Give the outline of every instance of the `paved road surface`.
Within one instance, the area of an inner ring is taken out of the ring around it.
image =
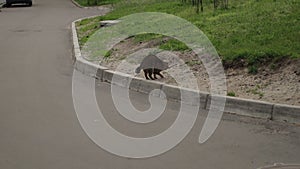
[[[32,8],[20,7],[5,9],[0,14],[0,169],[200,169],[252,169],[277,162],[294,163],[300,163],[300,132],[299,127],[249,118],[226,115],[215,133],[207,143],[199,145],[197,140],[206,112],[201,112],[196,124],[186,139],[174,149],[157,157],[139,160],[122,158],[110,154],[96,146],[87,136],[79,125],[73,106],[71,88],[73,71],[71,57],[70,25],[73,20],[85,16],[99,14],[103,11],[79,9],[68,0],[36,0]],[[116,112],[111,101],[109,90],[110,86],[99,82],[96,89],[99,104],[108,120],[115,128],[126,134],[134,136],[147,136],[158,133],[170,126],[176,115],[178,105],[174,103],[169,104],[166,114],[154,123],[142,126],[138,126],[123,119]],[[142,108],[146,106],[145,101],[146,97],[142,94],[132,92],[131,97],[135,105]]]

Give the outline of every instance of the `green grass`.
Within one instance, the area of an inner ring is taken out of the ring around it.
[[[99,29],[99,18],[93,18],[91,19],[85,19],[80,22],[77,22],[76,24],[78,37],[79,39],[79,45],[82,47],[93,33],[97,30]]]
[[[191,60],[187,61],[184,63],[191,67],[197,65],[201,65],[201,61],[197,60]]]
[[[184,51],[189,49],[185,44],[178,40],[174,39],[171,39],[169,40],[165,43],[161,45],[160,46],[159,48],[164,50],[175,51]]]
[[[185,44],[178,40],[174,39],[172,39],[166,40],[167,38],[166,36],[157,34],[149,33],[145,33],[147,34],[143,34],[135,35],[134,37],[134,41],[135,43],[146,42],[156,39],[161,41],[159,48],[164,50],[175,51],[184,51],[189,49]],[[165,38],[165,41],[164,39]]]
[[[235,97],[236,96],[235,92],[231,92],[233,91],[229,92],[228,91],[227,96]]]
[[[254,75],[258,73],[258,69],[256,65],[250,65],[248,68],[248,73],[253,74]]]
[[[163,40],[161,39],[165,36],[156,34],[148,33],[146,34],[140,34],[135,36],[134,38],[134,42],[137,43],[150,41],[154,39],[159,39]]]
[[[259,96],[261,99],[264,95],[264,93],[258,90],[261,90],[261,86],[260,85],[256,85],[255,88],[247,90],[246,92],[249,93],[251,93],[255,95],[259,95]]]
[[[114,4],[119,2],[120,1],[122,0],[75,0],[76,2],[82,6],[94,6],[101,5]]]
[[[195,8],[188,4],[182,4],[180,0],[120,0],[114,4],[114,10],[106,16],[96,17],[97,21],[109,19],[116,19],[133,13],[144,12],[162,12],[176,15],[190,21],[203,31],[208,37],[216,48],[223,61],[230,64],[242,60],[252,69],[248,71],[255,73],[255,67],[261,65],[266,62],[270,62],[284,58],[300,58],[300,0],[233,0],[229,1],[229,10],[222,9],[214,10],[212,4],[204,3],[204,12],[199,14],[195,14]],[[85,35],[85,29],[92,29],[86,36],[82,36],[81,44],[84,44],[88,36],[94,32],[97,28],[89,21],[81,21],[80,25],[87,25],[86,27],[82,26],[79,30]],[[174,50],[187,50],[184,46],[175,40],[171,40],[160,47],[164,49]],[[144,39],[146,40],[153,38],[149,36]]]

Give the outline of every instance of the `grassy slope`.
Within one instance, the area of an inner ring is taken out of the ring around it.
[[[113,4],[118,2],[121,0],[74,0],[77,2],[82,6],[91,6],[100,5]]]
[[[204,13],[196,14],[194,8],[187,4],[182,4],[180,0],[122,0],[115,4],[115,10],[105,16],[90,20],[85,20],[77,24],[80,25],[79,34],[82,33],[82,37],[81,44],[83,44],[92,33],[97,29],[98,21],[108,19],[115,19],[130,14],[140,12],[163,12],[176,15],[186,19],[193,23],[197,26],[207,35],[214,45],[224,61],[229,62],[243,59],[250,65],[261,63],[263,61],[272,59],[272,60],[284,57],[299,58],[300,56],[300,7],[300,0],[230,0],[230,9],[226,10],[219,9],[214,11],[212,5],[204,4]]]

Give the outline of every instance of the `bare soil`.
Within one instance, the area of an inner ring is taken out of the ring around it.
[[[300,59],[287,59],[272,63],[264,64],[258,67],[258,74],[250,74],[248,70],[247,66],[239,65],[238,64],[226,65],[224,69],[227,83],[227,93],[232,96],[237,97],[259,100],[275,103],[294,105],[300,106]],[[186,51],[182,52],[176,51],[172,51],[168,53],[162,52],[160,58],[169,62],[169,66],[175,63],[175,61],[168,59],[171,57],[163,57],[167,55],[171,56],[176,55],[183,61],[183,65],[175,66],[171,69],[163,71],[162,74],[166,77],[157,80],[168,84],[177,85],[177,80],[186,82],[183,87],[195,88],[189,80],[191,79],[190,74],[192,73],[198,82],[198,90],[209,92],[210,86],[209,77],[204,66],[195,54],[191,51]],[[111,69],[134,75],[134,71],[141,61],[141,59],[136,57],[137,56],[147,55],[153,48],[157,48],[161,41],[153,40],[146,42],[137,43],[131,38],[120,43],[113,48],[110,56],[106,59],[102,60],[100,64]],[[143,77],[143,72],[136,76]],[[175,80],[174,75],[179,77]],[[187,64],[188,68],[185,67]]]

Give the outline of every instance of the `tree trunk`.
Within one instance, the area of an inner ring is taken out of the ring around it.
[[[203,12],[203,0],[197,0],[197,5],[196,3],[197,7],[196,12],[199,13],[201,8],[201,12]]]
[[[218,4],[218,0],[214,0],[214,9],[217,9]]]
[[[200,2],[199,1],[201,0],[197,0],[197,4],[196,13],[199,13],[199,6]]]
[[[228,9],[228,6],[229,0],[225,0],[225,5],[226,3],[225,8],[226,9]]]
[[[196,0],[192,0],[192,6],[195,6],[196,5],[196,2],[195,2]],[[197,0],[197,1],[199,1]]]
[[[201,12],[203,12],[203,0],[199,0],[200,2],[201,8]]]

